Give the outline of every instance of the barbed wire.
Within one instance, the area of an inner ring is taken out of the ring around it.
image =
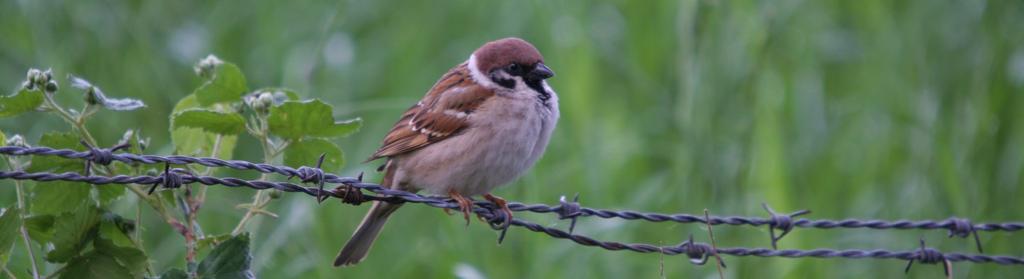
[[[721,255],[799,258],[867,258],[908,260],[908,268],[915,261],[931,264],[942,263],[948,267],[949,262],[995,263],[1003,265],[1024,265],[1024,258],[1009,256],[955,253],[944,253],[925,246],[922,240],[920,249],[908,251],[872,250],[849,249],[777,250],[776,242],[796,227],[823,229],[851,228],[947,230],[950,236],[968,237],[973,234],[979,252],[983,251],[977,231],[998,231],[1015,232],[1024,229],[1024,223],[1018,222],[972,224],[968,219],[954,217],[942,221],[926,220],[899,220],[893,221],[848,219],[838,220],[793,218],[811,212],[803,210],[788,214],[779,214],[764,204],[771,217],[713,216],[705,217],[687,214],[667,214],[590,208],[579,206],[578,195],[568,202],[563,195],[559,205],[508,203],[509,208],[513,211],[557,214],[560,219],[572,219],[568,231],[540,225],[506,215],[492,203],[485,201],[475,201],[473,211],[501,233],[497,241],[502,242],[509,226],[516,226],[557,238],[570,240],[578,244],[615,251],[619,250],[670,255],[687,255],[694,264],[705,264],[709,258]],[[85,160],[87,165],[85,174],[70,172],[61,173],[12,171],[0,171],[0,179],[83,182],[96,185],[117,184],[151,185],[150,193],[159,186],[173,189],[192,183],[261,189],[273,189],[285,192],[302,193],[315,197],[320,201],[330,197],[340,199],[345,203],[357,205],[367,201],[380,201],[394,203],[419,203],[438,208],[455,209],[459,205],[447,197],[427,196],[383,187],[377,184],[363,182],[361,173],[358,177],[344,177],[326,173],[318,167],[295,168],[243,161],[201,157],[145,155],[126,153],[112,153],[123,146],[106,149],[88,146],[88,151],[39,147],[0,146],[0,154],[16,156],[39,155]],[[772,248],[716,248],[692,239],[675,246],[660,246],[642,243],[626,243],[600,240],[574,233],[576,218],[589,216],[655,222],[700,223],[714,225],[732,225],[769,226]],[[186,165],[190,164],[280,174],[289,178],[298,177],[302,183],[314,183],[318,187],[306,187],[294,183],[196,175],[182,169],[171,169],[170,165]],[[90,175],[91,164],[108,165],[114,161],[147,164],[166,164],[163,174],[132,176],[125,175],[103,176]],[[332,189],[322,188],[328,183],[341,185]],[[776,237],[774,229],[778,229],[783,232]],[[363,189],[373,194],[364,194]]]

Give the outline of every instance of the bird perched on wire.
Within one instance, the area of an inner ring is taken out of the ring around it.
[[[467,222],[473,206],[471,197],[479,195],[496,204],[511,218],[511,213],[505,200],[491,194],[495,188],[513,181],[534,164],[544,151],[559,117],[558,97],[545,80],[555,75],[545,64],[543,57],[533,45],[519,38],[505,38],[486,43],[471,54],[467,61],[452,68],[437,81],[424,97],[405,112],[385,137],[381,146],[367,161],[386,158],[382,185],[394,189],[415,192],[423,190],[432,194],[447,195],[457,202]],[[364,259],[388,218],[402,205],[376,201],[335,260],[334,266],[354,265]]]

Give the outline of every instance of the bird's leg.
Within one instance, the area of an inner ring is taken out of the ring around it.
[[[466,222],[466,226],[468,226],[470,222],[470,214],[473,208],[473,200],[460,194],[454,190],[449,190],[448,195],[459,204],[460,211],[464,214],[464,218]]]
[[[489,201],[494,203],[496,205],[506,214],[507,218],[506,223],[510,224],[513,216],[512,212],[509,208],[506,200],[488,193],[482,196]]]

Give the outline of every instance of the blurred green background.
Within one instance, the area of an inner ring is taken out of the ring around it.
[[[211,52],[242,67],[251,87],[284,86],[334,105],[337,118],[363,117],[364,127],[358,134],[337,141],[350,161],[341,174],[353,176],[364,170],[376,182],[375,163],[361,165],[403,110],[420,98],[438,77],[486,41],[513,35],[534,42],[558,75],[549,81],[561,98],[562,117],[546,156],[525,176],[496,194],[527,203],[556,203],[559,196],[579,193],[584,206],[651,211],[766,216],[759,203],[766,202],[779,211],[813,210],[812,218],[943,219],[953,215],[994,222],[1024,219],[1024,179],[1024,1],[805,1],[453,1],[445,4],[426,1],[52,1],[0,0],[0,84],[12,93],[30,67],[53,68],[61,83],[60,101],[78,108],[81,97],[63,78],[70,72],[88,79],[113,97],[141,98],[149,107],[135,112],[101,112],[88,126],[103,144],[114,144],[126,129],[138,128],[152,140],[151,155],[172,153],[167,118],[173,105],[201,82],[192,72],[192,64]],[[288,195],[270,205],[280,219],[261,218],[252,226],[256,275],[266,278],[412,277],[515,278],[658,278],[663,265],[665,277],[717,278],[714,266],[693,266],[683,258],[586,248],[514,227],[502,246],[495,245],[496,233],[478,221],[464,228],[462,218],[421,206],[406,206],[393,218],[367,260],[354,268],[332,269],[331,262],[367,209],[330,202],[319,205],[307,196]],[[728,278],[836,278],[903,277],[904,262],[889,260],[835,260],[726,257]],[[797,230],[780,242],[781,248],[858,248],[915,249],[919,238],[944,251],[974,252],[973,240],[947,237],[943,231]],[[575,231],[606,240],[676,245],[690,235],[707,242],[702,225],[655,224],[583,218]],[[144,207],[144,245],[157,271],[184,266],[184,240]],[[251,200],[252,190],[214,188],[199,220],[207,234],[229,232],[244,212],[233,206]],[[8,134],[24,134],[34,144],[45,131],[70,130],[59,118],[39,112],[0,121],[0,130]],[[716,227],[717,245],[769,247],[767,228]],[[1007,233],[981,233],[986,253],[1024,256],[1024,237]],[[955,263],[956,277],[986,278],[1019,275],[1022,267]],[[260,161],[259,147],[251,137],[242,136],[234,158]],[[8,267],[22,278],[29,265],[19,240]],[[569,225],[550,216],[522,213],[516,216],[564,229]],[[943,274],[937,266],[917,266],[909,277],[935,278]],[[13,183],[0,180],[0,206],[14,203]],[[127,196],[115,208],[134,217],[135,197]],[[219,173],[252,178],[252,174]]]

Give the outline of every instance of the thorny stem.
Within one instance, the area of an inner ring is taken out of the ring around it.
[[[39,267],[33,252],[29,235],[26,227],[24,221],[22,221],[19,229],[27,251],[31,264],[33,278],[38,279],[40,278]],[[24,198],[25,194],[22,181],[15,180],[15,184],[17,200],[17,205],[21,215],[22,216],[17,216],[23,220],[27,216]],[[15,165],[16,161],[8,157],[7,160],[9,168],[13,171],[16,171]],[[12,274],[12,278],[14,278]]]

